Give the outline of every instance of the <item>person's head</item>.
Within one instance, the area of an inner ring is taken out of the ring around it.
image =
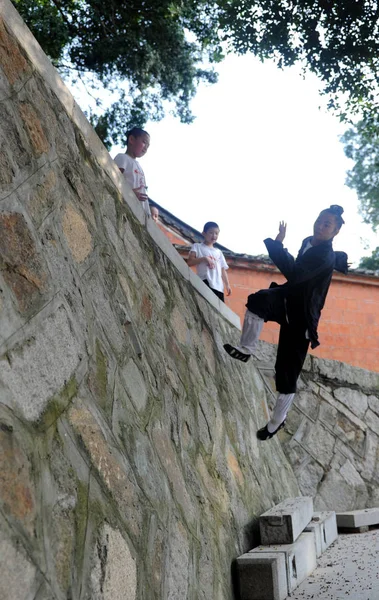
[[[320,242],[331,240],[338,234],[344,222],[342,216],[344,209],[338,205],[331,205],[328,209],[322,210],[314,224],[314,233],[313,240]]]
[[[214,222],[207,222],[204,226],[202,234],[204,238],[205,243],[208,245],[212,245],[217,241],[219,234],[220,230],[218,225]]]
[[[158,222],[159,215],[159,211],[157,207],[155,206],[150,206],[151,215],[152,219],[156,222]]]
[[[150,135],[144,130],[138,127],[134,127],[126,133],[127,140],[127,153],[134,158],[139,158],[146,154],[150,144]]]

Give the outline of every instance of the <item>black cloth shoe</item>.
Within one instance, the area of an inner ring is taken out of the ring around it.
[[[246,363],[249,359],[250,357],[251,356],[243,353],[233,346],[229,344],[226,344],[223,346],[225,350],[231,357],[239,360]]]
[[[268,439],[270,439],[281,429],[285,426],[285,421],[283,421],[276,430],[272,433],[268,431],[267,425],[257,431],[257,438],[262,441],[264,441]]]

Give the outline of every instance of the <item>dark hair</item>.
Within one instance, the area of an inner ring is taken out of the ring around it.
[[[204,225],[203,230],[203,232],[206,233],[209,229],[214,228],[220,229],[217,223],[213,222],[208,222]]]
[[[338,229],[342,228],[341,227],[345,222],[342,217],[344,210],[341,206],[337,205],[332,205],[327,209],[323,210],[322,213],[328,212],[334,215]]]
[[[137,127],[134,127],[128,131],[127,132],[126,134],[127,144],[130,136],[139,137],[145,134],[149,135],[147,131],[143,130],[142,128]]]

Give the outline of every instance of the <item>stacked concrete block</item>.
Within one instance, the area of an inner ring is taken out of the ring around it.
[[[259,520],[262,545],[245,554],[237,559],[241,600],[283,600],[316,568],[316,549],[314,532],[303,533],[304,529],[312,519],[313,511],[313,502],[311,497],[289,498],[263,514]]]
[[[285,562],[287,585],[286,593],[291,594],[305,578],[309,576],[316,567],[316,552],[315,541],[313,532],[301,533],[297,540],[290,544],[285,544],[265,546],[260,546],[247,553],[254,557],[265,557],[267,553],[283,555]],[[260,600],[268,597],[262,596]]]
[[[240,596],[240,600],[285,600],[288,594],[287,579],[287,570],[285,558],[285,554],[274,551],[272,552],[268,551],[258,555],[250,552],[240,556],[237,560],[237,565],[239,578]]]
[[[299,497],[295,498],[290,498],[285,500],[262,515],[259,520],[261,540],[262,545],[281,544],[291,544],[297,539],[311,520],[313,513],[313,501],[311,497]]]
[[[336,515],[334,511],[325,511],[314,513],[311,521],[304,530],[306,532],[313,532],[315,537],[316,551],[317,557],[320,557],[323,552],[336,540],[338,536]]]

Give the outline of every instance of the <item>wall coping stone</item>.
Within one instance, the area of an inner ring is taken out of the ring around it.
[[[9,0],[0,0],[0,12],[6,23],[7,28],[17,40],[33,64],[62,104],[66,112],[83,135],[85,142],[90,148],[93,155],[101,167],[121,193],[123,199],[140,223],[145,225],[148,233],[155,243],[187,281],[230,323],[240,331],[241,327],[239,316],[223,303],[216,296],[189,268],[186,263],[165,235],[144,211],[132,190],[131,186],[127,183],[105,147],[90,124],[59,75],[23,21],[15,8]]]

